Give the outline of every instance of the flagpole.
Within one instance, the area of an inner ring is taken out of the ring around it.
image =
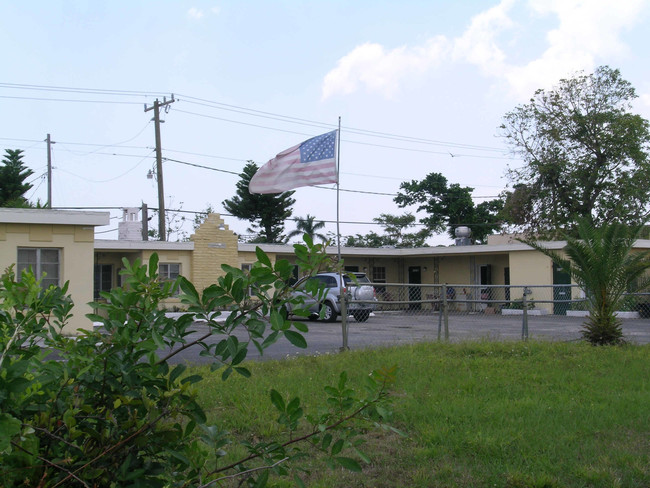
[[[338,122],[338,135],[337,148],[337,192],[336,196],[337,200],[336,207],[336,220],[337,242],[338,253],[337,254],[339,264],[341,260],[340,228],[340,200],[339,196],[340,178],[340,145],[341,123],[341,118],[339,115]]]
[[[341,283],[341,289],[342,293],[341,300],[341,312],[342,334],[342,344],[341,351],[345,351],[349,350],[348,341],[347,290],[344,286],[342,268],[339,267],[339,279]],[[339,115],[338,125],[337,163],[337,216],[336,220],[338,256],[338,264],[341,265],[340,220],[340,181],[340,145],[341,123],[341,118]]]

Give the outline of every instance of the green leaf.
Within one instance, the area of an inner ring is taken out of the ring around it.
[[[266,253],[258,246],[255,250],[256,256],[259,262],[268,267],[272,267],[272,264],[270,259]]]
[[[331,449],[331,455],[335,455],[340,453],[342,451],[345,441],[342,439],[338,439],[333,445]]]
[[[188,383],[193,384],[199,382],[203,379],[201,375],[193,375],[186,377],[181,380],[181,384],[185,384]]]
[[[150,257],[149,260],[149,276],[152,278],[156,278],[158,274],[158,265],[159,259],[158,254],[154,252]]]
[[[285,329],[285,320],[279,311],[275,309],[271,311],[270,318],[271,326],[272,330],[277,331]]]
[[[292,322],[292,325],[299,331],[303,333],[308,333],[309,330],[307,324],[306,324],[302,322]]]
[[[8,453],[12,451],[11,442],[13,437],[20,433],[21,429],[21,423],[19,419],[17,419],[6,413],[0,413],[0,453]]]
[[[355,460],[351,458],[345,457],[336,457],[335,460],[343,467],[351,471],[356,472],[361,472],[362,469],[359,463]]]
[[[247,378],[249,378],[251,377],[251,373],[247,368],[243,367],[235,367],[234,370],[241,375]]]
[[[280,394],[274,389],[273,388],[270,392],[271,401],[274,406],[281,412],[285,412],[286,408],[286,406],[284,400]]]
[[[307,343],[305,338],[299,333],[291,330],[287,330],[284,333],[285,337],[295,346],[303,349],[307,347]]]

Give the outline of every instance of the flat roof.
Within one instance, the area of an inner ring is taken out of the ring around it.
[[[110,222],[110,212],[78,211],[47,209],[19,208],[0,208],[0,223],[39,224],[62,225],[76,225],[97,226],[108,225]]]
[[[194,242],[192,241],[177,242],[159,241],[149,241],[109,240],[95,239],[95,243],[94,246],[95,250],[126,250],[130,251],[145,250],[187,250],[191,251],[194,250]]]
[[[377,248],[355,247],[341,247],[341,254],[345,256],[403,257],[420,256],[455,255],[502,253],[517,251],[534,250],[529,246],[522,243],[513,243],[509,244],[485,245],[451,246],[423,247],[413,248],[401,248],[385,247]],[[265,252],[284,254],[293,254],[293,245],[269,244],[239,243],[239,251],[254,252],[258,246]],[[560,250],[567,244],[563,241],[542,242],[546,248]],[[337,254],[339,249],[333,245],[326,249],[327,254]]]

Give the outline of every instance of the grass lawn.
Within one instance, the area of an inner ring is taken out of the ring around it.
[[[363,465],[363,473],[330,470],[315,454],[304,462],[311,473],[305,480],[309,487],[650,487],[650,346],[594,347],[579,343],[516,343],[472,342],[459,344],[428,343],[289,360],[249,363],[253,378],[233,377],[223,383],[218,373],[203,372],[207,379],[202,383],[201,400],[211,421],[217,421],[242,438],[280,435],[275,423],[276,414],[268,397],[272,387],[287,397],[299,396],[308,409],[324,402],[323,386],[336,383],[339,373],[347,370],[351,386],[359,384],[362,376],[379,367],[397,365],[399,370],[392,394],[393,425],[407,434],[407,438],[383,431],[369,431],[364,449],[373,462]],[[293,486],[280,480],[274,486]]]

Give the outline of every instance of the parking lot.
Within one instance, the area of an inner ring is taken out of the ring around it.
[[[365,348],[437,340],[440,318],[437,312],[411,314],[402,311],[398,312],[375,312],[367,322],[357,322],[353,319],[349,319],[348,346],[351,351]],[[449,314],[449,341],[454,342],[475,340],[522,341],[522,316],[506,316],[477,313],[477,314]],[[249,351],[249,359],[278,359],[304,355],[334,354],[340,351],[343,344],[342,324],[340,318],[335,322],[304,322],[310,327],[306,336],[308,347],[300,350],[283,339],[266,350],[262,358],[253,346]],[[530,340],[575,341],[580,340],[580,331],[585,318],[547,315],[545,316],[528,316],[528,331]],[[624,337],[628,342],[638,344],[650,344],[650,319],[624,319],[622,323]],[[190,348],[174,358],[176,362],[203,362],[207,359],[198,356],[198,348]],[[206,332],[205,324],[196,323],[196,332],[186,339],[191,340]],[[210,340],[219,341],[223,337],[215,336]],[[246,338],[242,333],[240,340]]]

